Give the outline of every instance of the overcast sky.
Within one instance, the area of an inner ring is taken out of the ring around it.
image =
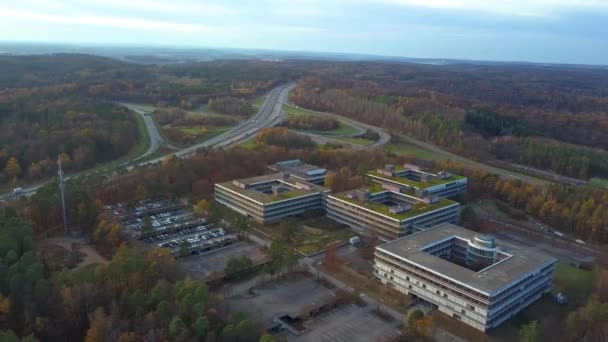
[[[232,0],[0,0],[0,41],[16,41],[209,47],[253,48],[308,51],[346,52],[413,57],[426,57],[594,64],[608,64],[608,0],[260,0],[254,1]]]

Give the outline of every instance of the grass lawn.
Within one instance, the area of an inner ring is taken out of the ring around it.
[[[247,140],[238,145],[238,146],[243,148],[252,150],[257,148],[259,146],[256,142],[256,139],[254,138]]]
[[[203,126],[179,126],[175,128],[177,128],[185,135],[192,137],[194,139],[191,144],[186,144],[185,146],[202,142],[228,131],[232,127],[226,126],[219,126],[215,127]],[[184,146],[184,145],[171,140],[171,144],[178,146]]]
[[[369,145],[373,143],[373,141],[367,139],[361,138],[341,137],[336,137],[337,140],[356,145],[363,146]]]
[[[399,154],[410,155],[423,159],[428,160],[440,160],[445,158],[431,151],[425,150],[421,148],[411,144],[403,143],[398,143],[396,144],[389,144],[385,146],[385,149],[391,152]]]
[[[556,269],[552,292],[556,293],[559,292],[565,293],[569,298],[573,298],[582,294],[586,296],[593,290],[597,276],[597,271],[589,271],[581,269],[562,263],[558,263]]]
[[[589,180],[589,184],[596,187],[603,188],[607,188],[608,190],[608,179],[598,178],[592,178]]]
[[[295,107],[291,105],[285,104],[283,107],[283,112],[288,115],[299,116],[312,115],[316,116],[320,116],[320,114],[304,109],[297,107]]]
[[[324,216],[314,217],[302,220],[300,225],[300,229],[296,235],[296,248],[304,254],[310,254],[323,249],[330,243],[336,241],[344,241],[355,235],[348,228],[333,221]]]
[[[491,340],[502,341],[513,341],[518,339],[518,333],[522,325],[534,320],[538,321],[541,327],[541,334],[544,339],[557,341],[568,335],[564,322],[569,312],[575,310],[577,306],[585,303],[595,284],[597,272],[580,269],[558,262],[552,289],[550,294],[555,294],[559,292],[565,293],[568,297],[569,301],[568,305],[563,305],[555,303],[551,295],[544,296],[490,333]]]
[[[326,248],[329,243],[337,241],[343,242],[355,235],[351,230],[347,227],[327,218],[325,215],[313,215],[292,220],[293,224],[298,226],[294,236],[294,247],[299,251],[305,254],[310,254]],[[274,224],[258,225],[258,228],[265,233],[276,238],[280,236],[280,223],[272,223]]]
[[[339,122],[339,125],[337,129],[331,130],[322,131],[320,130],[305,130],[308,132],[320,135],[333,136],[348,136],[359,133],[359,130],[349,125],[342,123],[344,122]]]
[[[316,130],[305,130],[308,132],[320,135],[337,136],[343,136],[352,135],[360,132],[356,128],[344,123],[344,122],[339,121],[339,126],[337,129],[324,131]],[[292,116],[307,116],[311,115],[314,116],[323,117],[320,114],[304,109],[294,107],[290,105],[284,105],[283,110],[287,115]]]
[[[262,106],[264,102],[265,98],[266,97],[260,97],[256,99],[252,102],[252,104],[253,106],[258,108]]]

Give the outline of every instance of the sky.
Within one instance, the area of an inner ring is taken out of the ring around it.
[[[243,48],[324,52],[342,52],[407,57],[588,64],[608,65],[608,0],[280,0],[169,0],[0,0],[0,41],[151,46]]]

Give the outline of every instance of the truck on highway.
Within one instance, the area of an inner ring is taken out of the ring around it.
[[[23,188],[19,187],[13,189],[13,195],[16,199],[17,198],[21,197],[25,195]]]

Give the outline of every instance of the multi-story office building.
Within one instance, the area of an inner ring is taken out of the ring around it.
[[[450,224],[443,224],[376,247],[374,272],[381,282],[402,292],[433,304],[442,312],[479,330],[484,331],[499,325],[539,298],[550,290],[556,264],[556,259],[525,247],[498,240],[491,236],[484,236],[464,228]]]
[[[445,171],[441,171],[435,174],[423,171],[418,167],[413,165],[405,164],[403,166],[387,165],[383,168],[368,173],[368,176],[375,182],[381,183],[387,187],[392,187],[394,191],[408,192],[412,192],[418,197],[436,196],[445,197],[451,197],[466,191],[468,181],[466,177],[455,175]]]
[[[456,223],[459,215],[459,203],[443,198],[436,197],[428,198],[419,198],[409,194],[389,190],[380,185],[375,185],[366,188],[334,194],[330,194],[327,198],[326,208],[328,217],[334,220],[345,224],[367,235],[374,234],[383,240],[388,241],[446,222]]]
[[[287,173],[278,173],[269,175],[237,180],[215,184],[215,200],[239,213],[263,223],[275,222],[289,216],[297,215],[309,210],[324,209],[325,196],[330,191],[325,188],[291,176]]]
[[[282,161],[267,167],[274,172],[282,172],[289,173],[292,177],[309,182],[315,184],[323,186],[324,185],[325,177],[327,173],[326,169],[322,168],[309,164],[303,162],[298,159],[290,160]]]

